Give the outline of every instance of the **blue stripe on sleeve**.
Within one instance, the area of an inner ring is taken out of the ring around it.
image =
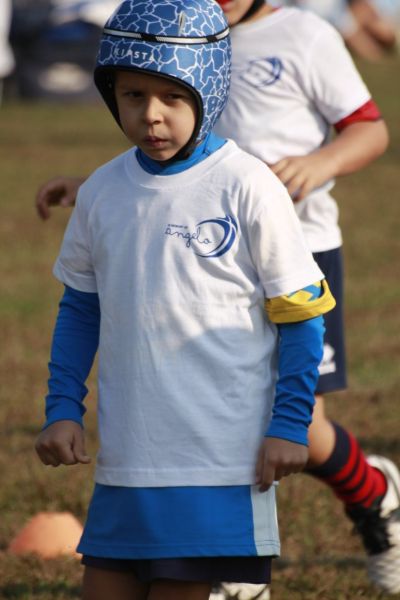
[[[311,422],[315,390],[318,377],[318,367],[322,358],[323,348],[324,321],[322,316],[296,323],[278,324],[280,338],[279,347],[279,375],[276,388],[276,393],[271,422],[265,436],[281,438],[304,445],[308,445],[307,436],[308,427]]]
[[[51,359],[49,365],[50,377],[48,381],[48,388],[49,392],[46,398],[46,427],[57,421],[64,420],[73,420],[82,425],[82,418],[86,410],[83,404],[83,400],[88,392],[85,382],[90,372],[98,346],[99,339],[100,317],[99,299],[97,294],[78,291],[66,286],[65,291],[59,306],[59,311],[54,331],[51,352]]]
[[[313,301],[317,299],[322,295],[323,291],[320,280],[314,284],[309,285],[304,287],[300,290],[298,290],[287,295],[289,299],[290,298],[291,298],[300,292],[307,292],[311,295],[310,296],[307,301],[308,303]]]

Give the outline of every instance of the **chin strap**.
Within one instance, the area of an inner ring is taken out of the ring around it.
[[[238,23],[244,22],[252,16],[265,4],[265,0],[254,0],[253,4],[252,4],[248,10],[243,16]]]

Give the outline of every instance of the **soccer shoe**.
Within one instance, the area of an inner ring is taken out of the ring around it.
[[[377,586],[389,594],[395,594],[400,592],[400,473],[394,463],[388,459],[380,456],[373,455],[368,457],[368,463],[373,467],[378,469],[385,475],[387,482],[387,491],[383,498],[376,502],[370,508],[361,508],[347,509],[346,513],[353,522],[356,530],[360,535],[367,553],[367,569],[370,580]]]
[[[210,600],[269,600],[270,596],[269,587],[263,584],[228,583],[222,583],[217,588],[210,596]]]

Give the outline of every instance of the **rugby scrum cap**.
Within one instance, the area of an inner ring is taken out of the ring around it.
[[[118,111],[113,88],[113,73],[116,69],[138,71],[170,78],[188,87],[195,97],[197,105],[197,120],[195,130],[186,148],[192,150],[195,144],[206,136],[212,129],[227,102],[230,79],[230,64],[231,50],[228,26],[222,10],[215,0],[124,0],[105,24],[100,44],[94,76],[96,85],[117,122],[120,126]]]

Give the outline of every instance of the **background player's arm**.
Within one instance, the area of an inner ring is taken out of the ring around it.
[[[273,171],[285,185],[295,201],[299,201],[305,197],[313,190],[335,177],[352,173],[361,169],[377,158],[386,150],[389,138],[386,126],[383,120],[354,122],[344,127],[332,141],[318,150],[306,156],[287,157],[270,166]]]
[[[77,193],[80,186],[85,180],[84,178],[70,177],[61,176],[52,179],[43,184],[39,189],[36,195],[35,204],[38,214],[43,220],[47,220],[50,216],[49,206],[58,206],[69,207],[75,204]]]

